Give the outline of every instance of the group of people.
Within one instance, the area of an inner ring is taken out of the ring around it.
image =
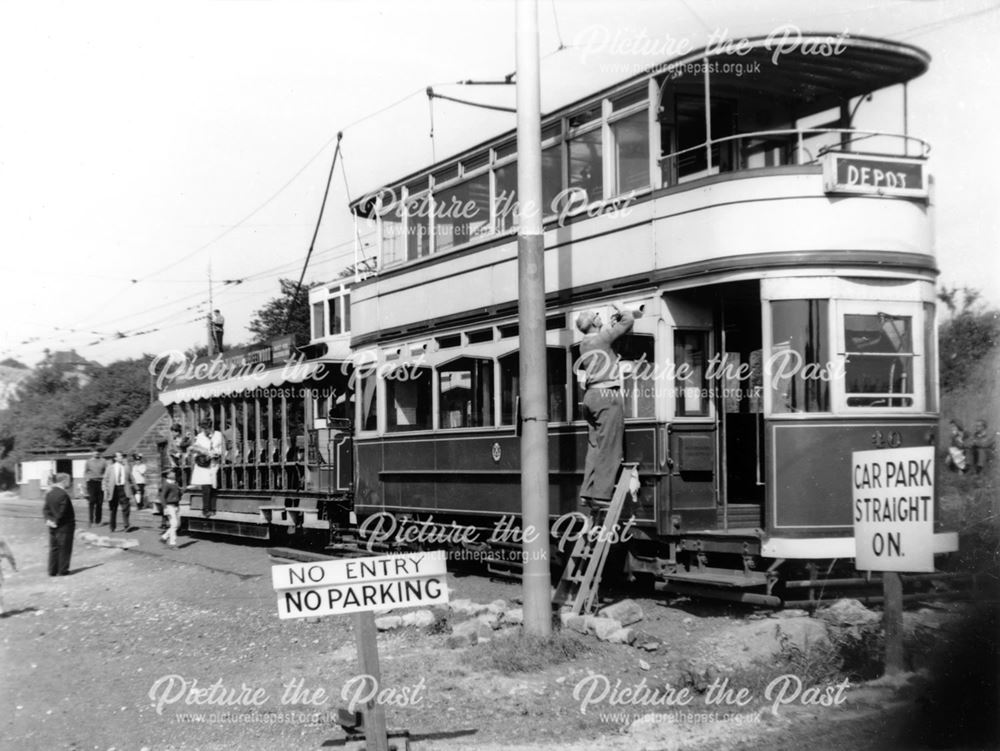
[[[988,467],[995,449],[996,441],[996,434],[990,432],[985,420],[977,420],[974,424],[974,428],[971,434],[965,430],[959,421],[952,419],[949,424],[950,428],[950,435],[947,460],[947,466],[953,471],[964,474],[970,472],[981,473]]]

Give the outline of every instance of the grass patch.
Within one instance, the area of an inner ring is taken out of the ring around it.
[[[494,639],[479,648],[468,652],[465,658],[473,663],[474,667],[481,669],[492,669],[504,674],[536,672],[590,654],[592,647],[577,635],[562,631],[557,631],[547,637],[523,634]]]

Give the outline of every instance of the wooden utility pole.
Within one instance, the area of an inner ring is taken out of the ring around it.
[[[524,629],[529,635],[548,636],[551,632],[551,594],[549,552],[549,483],[544,264],[544,244],[542,215],[541,125],[539,43],[537,24],[537,0],[516,0],[516,53],[518,209],[519,220],[518,241],[520,369],[521,474],[522,528],[525,532],[522,547],[524,556],[522,581],[523,591]]]

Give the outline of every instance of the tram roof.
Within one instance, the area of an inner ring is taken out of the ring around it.
[[[806,105],[803,115],[821,111],[844,101],[882,88],[907,82],[927,72],[931,57],[924,49],[905,43],[881,38],[810,32],[795,37],[796,48],[784,50],[784,41],[769,36],[751,37],[734,44],[702,48],[657,64],[638,74],[543,115],[543,127],[610,93],[628,88],[644,80],[673,71],[680,71],[673,80],[701,81],[703,72],[685,72],[685,68],[706,60],[712,64],[709,76],[711,89],[722,90],[737,88],[751,89],[774,99]],[[517,132],[510,129],[451,156],[385,184],[399,185],[428,174],[506,140]],[[351,210],[359,215],[371,216],[374,209],[373,192],[351,203]],[[742,65],[738,70],[735,66],[725,73],[726,63]],[[759,74],[745,73],[759,66]]]

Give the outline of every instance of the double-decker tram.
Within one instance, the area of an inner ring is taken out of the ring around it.
[[[854,558],[850,461],[853,450],[934,445],[937,426],[934,261],[926,142],[908,133],[905,89],[930,63],[925,51],[886,39],[805,34],[797,48],[776,54],[773,39],[749,39],[736,52],[698,50],[543,117],[542,136],[551,519],[577,509],[587,439],[573,367],[582,335],[574,328],[575,315],[621,302],[645,313],[619,345],[626,412],[625,461],[637,462],[642,490],[623,518],[634,516],[626,566],[666,580],[675,591],[747,593],[745,599],[771,602],[804,565]],[[356,478],[354,508],[360,519],[385,511],[398,518],[473,525],[487,532],[502,518],[519,516],[517,253],[515,235],[517,145],[512,131],[387,185],[351,207],[379,229],[379,272],[351,288],[352,349],[379,366],[358,380],[355,421]],[[938,530],[933,539],[936,554],[957,549],[957,535]],[[867,122],[884,122],[884,129],[855,127],[856,114],[866,106]]]
[[[935,301],[928,144],[907,131],[906,86],[930,64],[926,52],[887,39],[803,34],[793,49],[763,37],[679,57],[544,116],[542,134],[549,446],[549,514],[553,522],[577,509],[588,436],[575,372],[582,335],[573,325],[578,313],[597,310],[608,320],[612,302],[643,310],[630,333],[617,342],[626,415],[625,460],[637,463],[641,487],[621,517],[633,520],[622,558],[627,570],[664,580],[673,590],[773,603],[796,598],[785,590],[806,570],[827,571],[854,558],[851,452],[934,445],[938,422]],[[378,271],[345,290],[337,285],[312,289],[313,335],[308,363],[334,366],[296,383],[293,397],[255,396],[242,381],[181,387],[161,396],[181,419],[208,412],[229,438],[215,517],[200,516],[196,492],[187,511],[189,528],[266,537],[274,530],[324,530],[334,542],[355,526],[370,543],[376,521],[475,527],[483,539],[520,514],[516,204],[517,145],[513,130],[374,190],[350,208],[378,232]],[[957,550],[957,535],[939,529],[932,538],[935,554]],[[282,388],[288,377],[273,356],[267,379]]]

